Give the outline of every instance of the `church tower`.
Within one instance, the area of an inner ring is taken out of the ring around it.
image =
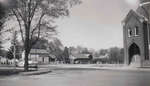
[[[149,60],[149,53],[148,36],[148,31],[147,24],[148,24],[146,19],[142,16],[136,12],[132,10],[131,10],[126,17],[123,22],[123,29],[124,45],[124,54],[125,64],[127,65],[131,65],[137,67],[142,67],[145,61],[148,60]]]

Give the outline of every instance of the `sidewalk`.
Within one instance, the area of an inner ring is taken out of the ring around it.
[[[48,68],[38,68],[38,70],[34,70],[36,69],[32,70],[34,69],[27,71],[29,72],[24,72],[24,70],[25,69],[21,68],[16,67],[18,68],[10,67],[0,67],[0,76],[4,76],[17,75],[38,75],[48,73],[52,71]]]
[[[23,75],[37,75],[44,74],[52,72],[49,68],[40,68],[37,70],[33,70],[26,72],[21,72],[18,74]]]

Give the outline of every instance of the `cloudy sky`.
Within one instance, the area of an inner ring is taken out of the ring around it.
[[[64,45],[69,46],[75,46],[79,45],[90,48],[97,49],[113,47],[114,46],[123,47],[123,34],[122,29],[121,22],[125,17],[131,8],[132,9],[136,9],[138,4],[139,3],[135,1],[137,0],[83,0],[83,3],[80,5],[76,6],[72,9],[71,10],[71,14],[69,18],[62,19],[58,27],[59,37]]]

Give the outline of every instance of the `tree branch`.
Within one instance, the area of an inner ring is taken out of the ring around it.
[[[37,29],[36,26],[34,30],[33,28],[34,31],[32,31],[33,33],[31,35],[31,39],[32,43],[31,41],[31,48],[32,46],[32,45],[37,44],[35,43],[39,40],[41,28],[41,23],[43,16],[44,18],[45,13],[42,13],[39,19],[39,23],[37,25],[38,27],[38,35],[36,39],[36,40],[33,41],[33,34],[36,29]]]
[[[18,22],[20,29],[22,40],[24,44],[23,30],[22,31],[21,21],[20,21],[18,16],[12,8],[12,11],[14,14]]]
[[[38,2],[36,2],[34,6],[32,8],[31,13],[30,20],[31,22],[35,14],[35,12],[38,6]]]
[[[16,9],[13,10],[16,10],[17,14],[19,15],[24,22],[26,22],[26,20],[22,15],[20,11],[19,11],[17,7]]]

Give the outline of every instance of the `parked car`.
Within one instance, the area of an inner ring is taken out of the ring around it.
[[[36,61],[30,61],[32,60],[28,61],[29,67],[30,68],[38,68],[38,65],[37,67],[38,62]],[[20,67],[24,67],[25,61],[22,61],[18,62],[17,66]]]

